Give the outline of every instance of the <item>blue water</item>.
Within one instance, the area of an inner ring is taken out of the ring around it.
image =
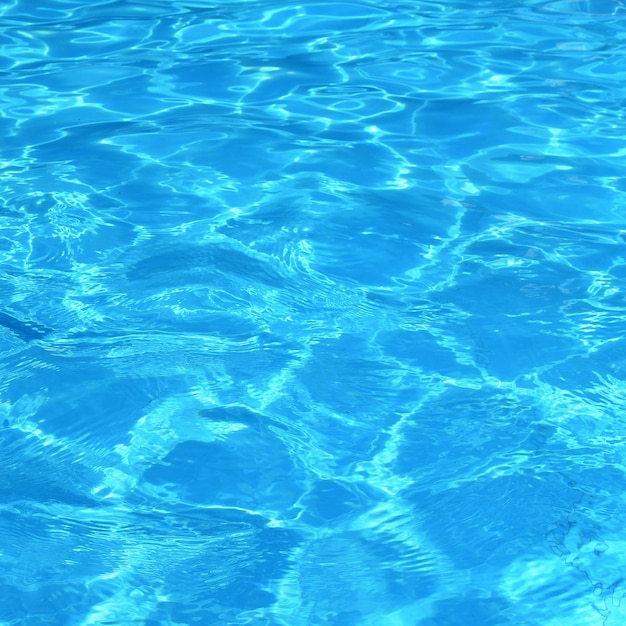
[[[4,0],[0,19],[0,626],[182,625],[323,626],[622,626],[626,621],[626,5],[620,0],[308,1],[298,4],[259,0]]]

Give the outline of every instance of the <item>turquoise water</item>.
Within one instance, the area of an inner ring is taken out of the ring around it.
[[[180,625],[342,626],[620,626],[626,623],[626,412],[626,64],[626,6],[622,1],[502,0],[390,2],[140,1],[9,0],[0,7],[0,626]]]

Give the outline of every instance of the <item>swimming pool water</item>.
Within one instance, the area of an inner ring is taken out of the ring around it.
[[[626,64],[626,4],[613,0],[308,1],[298,4],[261,0],[7,0],[0,9],[0,626],[26,625],[493,626],[617,626],[626,623],[626,345]]]

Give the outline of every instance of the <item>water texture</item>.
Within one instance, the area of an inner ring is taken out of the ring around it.
[[[130,1],[8,0],[0,13],[0,626],[184,625],[335,626],[618,626],[626,624],[626,479],[626,64],[626,5],[620,0],[468,0],[400,2],[173,0]]]

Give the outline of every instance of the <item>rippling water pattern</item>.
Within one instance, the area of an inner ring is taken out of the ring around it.
[[[467,0],[399,2],[312,0],[299,4],[260,0],[5,0],[0,9],[0,626],[185,625],[322,626],[622,626],[626,621],[626,290],[626,6],[622,0]]]

